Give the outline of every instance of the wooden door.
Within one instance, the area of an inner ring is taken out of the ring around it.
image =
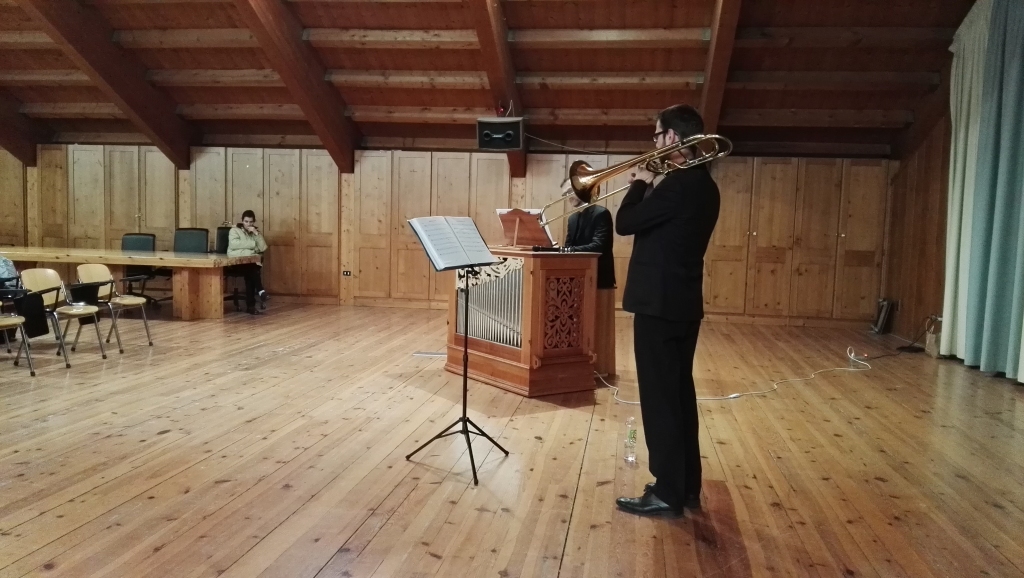
[[[0,208],[0,245],[17,246],[26,246],[25,180],[26,175],[24,166],[17,158],[0,148]]]
[[[105,246],[110,249],[120,249],[123,234],[140,232],[141,220],[139,162],[139,146],[104,146],[105,166],[106,239]]]
[[[267,210],[264,193],[265,189],[264,156],[264,149],[228,148],[226,152],[227,158],[226,190],[227,208],[227,219],[230,224],[240,223],[245,210],[255,211],[258,226],[262,229],[265,225]],[[213,239],[216,227],[210,227],[210,238]]]
[[[192,227],[205,228],[210,231],[211,248],[215,247],[216,235],[216,228],[225,222],[232,223],[226,209],[226,149],[214,147],[198,147],[192,149],[192,192],[194,199],[192,206],[194,213],[190,221]]]
[[[430,274],[431,266],[420,242],[407,221],[413,218],[431,215],[431,157],[429,152],[394,151],[392,163],[391,276],[391,297],[397,299],[424,300],[430,298]]]
[[[707,313],[742,314],[745,310],[751,216],[754,158],[730,157],[714,162],[710,169],[720,191],[721,201],[719,217],[705,256],[704,306]]]
[[[68,154],[67,147],[63,145],[40,145],[39,150],[38,166],[39,174],[39,203],[40,239],[42,247],[68,247],[68,184]]]
[[[357,151],[352,202],[348,217],[352,231],[355,286],[353,293],[354,297],[373,298],[387,298],[390,294],[390,249],[391,229],[392,155],[391,151]]]
[[[833,305],[838,227],[843,175],[843,162],[837,159],[800,159],[798,173],[790,316],[831,318]]]
[[[68,236],[71,247],[99,249],[106,247],[105,223],[106,219],[104,153],[104,147],[99,145],[69,145],[68,151]],[[131,214],[137,213],[137,190],[136,193],[136,206]]]
[[[755,315],[788,316],[790,309],[790,295],[796,192],[798,162],[794,158],[759,158],[754,161],[754,170],[751,238],[749,246],[746,303],[746,313]]]
[[[302,189],[300,226],[301,276],[301,288],[304,295],[323,297],[337,297],[339,293],[339,261],[338,257],[339,241],[339,171],[330,154],[322,150],[307,150],[302,152]]]
[[[614,237],[613,249],[616,283],[616,307],[621,308],[622,297],[626,284],[629,261],[632,253],[633,243],[633,236],[620,236],[616,233]],[[630,176],[628,172],[610,179],[603,188],[601,192],[609,192],[614,191],[628,184]],[[613,224],[617,219],[617,212],[626,193],[622,192],[603,201],[603,205],[608,208],[613,218]],[[608,155],[606,159],[606,166],[611,166],[635,158],[630,155]]]
[[[434,152],[432,156],[431,183],[431,214],[437,216],[470,216],[470,170],[471,154],[456,152]],[[454,286],[454,271],[436,272],[430,266],[430,298],[437,302],[447,303],[450,292]],[[483,236],[484,227],[497,220],[496,214],[492,208],[490,215],[483,215],[474,219]]]
[[[141,232],[156,235],[156,250],[172,250],[173,236],[177,220],[177,185],[178,173],[173,164],[158,148],[150,146],[139,147],[140,173],[140,195]]]
[[[301,291],[301,259],[298,239],[299,235],[301,209],[300,176],[301,172],[300,153],[294,149],[266,149],[263,156],[265,191],[264,208],[260,226],[268,246],[264,261],[263,283],[271,294],[298,295]],[[239,219],[242,211],[237,211]]]
[[[885,216],[888,186],[888,160],[866,160],[847,160],[843,162],[843,178],[836,274],[836,286],[833,316],[838,319],[871,320],[875,317],[880,289]]]

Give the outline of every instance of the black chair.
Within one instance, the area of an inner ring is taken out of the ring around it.
[[[0,278],[0,315],[4,314],[8,305],[13,306],[14,300],[29,292],[22,287],[20,275],[15,277]],[[18,330],[15,326],[14,328],[0,329],[0,333],[2,333],[6,339],[7,347],[7,353],[11,353],[10,340],[15,339]]]
[[[201,228],[182,228],[175,230],[173,249],[174,252],[196,253],[209,253],[209,230]]]
[[[232,227],[221,226],[216,229],[215,253],[226,255],[229,243],[229,235]],[[233,287],[230,293],[224,294],[224,301],[232,301],[236,311],[241,311],[240,301],[241,297],[237,287]],[[236,278],[241,278],[244,276],[231,267],[226,267],[224,270],[224,275],[226,279]]]
[[[160,302],[172,299],[168,297],[158,299],[146,294],[146,282],[158,277],[169,276],[166,270],[159,269],[149,266],[130,265],[125,267],[124,274],[125,278],[140,279],[140,288],[138,292],[134,292],[133,281],[128,281],[125,294],[146,299],[147,303],[156,308],[160,308]],[[156,251],[156,236],[152,234],[136,233],[130,233],[122,236],[121,251],[135,251],[152,252]]]

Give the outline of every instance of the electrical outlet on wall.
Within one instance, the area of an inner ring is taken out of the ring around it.
[[[351,275],[351,271],[347,270],[343,271],[343,276],[348,277],[352,276]]]

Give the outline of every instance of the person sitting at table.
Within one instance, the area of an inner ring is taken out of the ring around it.
[[[0,289],[5,288],[14,288],[17,283],[18,272],[13,262],[9,259],[2,255],[0,255],[0,279],[11,279],[4,282],[0,282]]]
[[[229,233],[229,239],[227,255],[231,257],[261,255],[267,250],[267,245],[261,233],[255,224],[255,213],[251,210],[245,210],[242,215],[242,222],[233,227]],[[237,274],[244,278],[245,284],[247,313],[254,315],[260,314],[255,305],[257,296],[264,302],[268,300],[269,296],[263,287],[261,278],[262,262],[236,265],[226,268],[226,273]]]

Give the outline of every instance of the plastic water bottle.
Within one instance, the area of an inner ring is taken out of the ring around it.
[[[635,420],[632,416],[626,419],[626,434],[624,444],[624,459],[628,464],[632,464],[636,463],[636,452],[637,430]]]

